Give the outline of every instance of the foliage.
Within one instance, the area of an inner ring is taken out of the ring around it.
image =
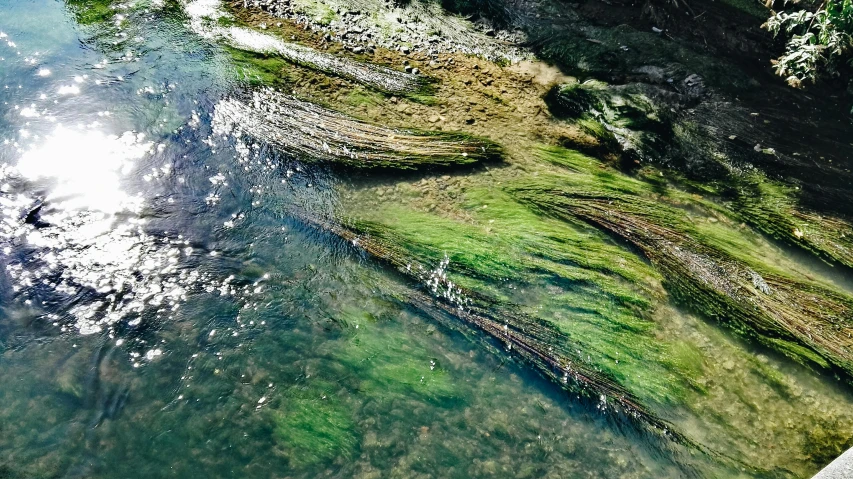
[[[779,12],[770,17],[763,27],[775,35],[782,33],[789,35],[785,54],[774,61],[775,69],[778,75],[785,77],[787,82],[794,87],[799,87],[808,82],[815,83],[822,75],[831,75],[836,72],[839,63],[853,46],[853,0],[827,0],[814,11],[802,9],[794,12]]]

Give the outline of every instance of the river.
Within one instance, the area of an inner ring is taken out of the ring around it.
[[[835,379],[731,334],[664,301],[654,315],[659,327],[648,335],[683,338],[660,356],[701,365],[680,400],[668,389],[638,395],[694,442],[688,445],[650,432],[602,398],[583,398],[560,387],[445,310],[417,306],[418,285],[347,240],[292,213],[298,210],[333,216],[339,211],[373,210],[371,195],[411,198],[408,183],[437,191],[425,200],[440,211],[446,192],[475,187],[461,174],[351,176],[347,170],[281,153],[268,143],[223,133],[215,115],[223,99],[246,87],[229,49],[194,30],[186,14],[172,2],[147,1],[109,13],[107,21],[88,21],[79,2],[0,0],[0,266],[0,478],[271,477],[609,477],[803,477],[846,445],[853,395]],[[517,304],[559,310],[569,287],[540,280],[507,293]],[[824,275],[825,267],[758,238],[755,251],[766,251]],[[619,344],[618,332],[597,333],[593,320],[574,334],[607,335],[608,344]],[[643,355],[624,344],[625,363]],[[500,209],[500,200],[484,194],[483,202]],[[660,290],[659,279],[649,272],[650,290]],[[377,206],[371,218],[395,212]],[[827,280],[847,288],[844,278]]]

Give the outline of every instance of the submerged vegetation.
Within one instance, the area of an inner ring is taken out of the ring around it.
[[[762,238],[760,232],[802,248],[836,264],[850,266],[848,223],[841,214],[818,213],[803,202],[796,182],[769,176],[761,168],[780,162],[792,173],[803,171],[797,155],[780,147],[757,145],[754,116],[719,92],[748,86],[748,77],[718,64],[690,58],[683,46],[669,46],[646,33],[622,34],[656,46],[655,58],[682,61],[702,74],[686,74],[683,65],[642,66],[649,58],[575,58],[575,52],[610,49],[609,42],[589,42],[575,31],[565,31],[535,48],[563,65],[585,65],[585,75],[622,69],[637,71],[633,81],[615,86],[593,78],[542,82],[535,99],[501,88],[476,91],[493,84],[465,62],[453,73],[441,69],[450,63],[433,54],[434,98],[428,105],[359,92],[327,98],[329,110],[265,88],[221,101],[217,108],[218,132],[235,132],[294,155],[352,166],[420,167],[423,176],[396,181],[386,176],[360,176],[338,188],[343,200],[332,216],[303,209],[286,211],[308,224],[334,234],[400,272],[415,288],[406,294],[406,303],[439,321],[448,314],[487,336],[492,352],[519,357],[558,384],[604,411],[619,411],[658,432],[721,460],[747,461],[756,471],[795,466],[782,456],[759,457],[742,449],[753,431],[728,428],[724,434],[738,446],[702,443],[673,409],[685,409],[693,416],[712,416],[725,423],[733,420],[713,382],[728,374],[709,365],[708,351],[675,331],[664,316],[671,303],[732,328],[739,336],[810,367],[817,375],[832,370],[849,379],[853,373],[853,345],[849,340],[853,303],[849,293],[828,280],[805,273]],[[459,103],[467,105],[475,91],[508,110],[526,101],[545,106],[554,117],[543,130],[513,121],[510,113],[464,119],[464,125],[429,133],[423,131]],[[471,165],[500,157],[507,163],[438,177],[426,166]],[[396,378],[386,389],[412,382],[405,366],[378,371],[377,384]],[[790,387],[777,371],[756,364],[764,381],[783,391]],[[376,125],[386,122],[393,108],[414,126],[406,132]],[[275,18],[235,9],[236,15],[247,25]],[[463,134],[446,133],[447,129],[476,131],[484,137],[501,138],[503,144]],[[381,51],[374,58],[394,59],[398,53]],[[599,28],[599,39],[621,34]],[[574,150],[572,146],[602,156],[598,160]],[[334,110],[357,112],[358,121]],[[753,364],[747,352],[738,360]],[[362,83],[382,94],[388,90]]]
[[[387,225],[359,221],[349,227],[302,215],[302,220],[335,234],[395,268],[424,289],[423,293],[411,292],[408,302],[427,311],[435,310],[450,314],[499,341],[510,354],[518,355],[543,373],[576,394],[598,401],[600,408],[617,410],[639,419],[642,423],[682,442],[688,441],[665,421],[658,417],[632,392],[621,385],[616,379],[631,374],[624,370],[602,369],[604,363],[590,359],[589,354],[611,354],[618,358],[619,351],[607,351],[609,338],[600,336],[597,344],[589,342],[591,338],[583,337],[571,328],[527,314],[509,303],[498,300],[478,288],[477,276],[500,273],[483,264],[462,262],[460,273],[448,275],[449,258],[445,257],[436,269],[429,269],[427,258],[440,252],[434,245],[437,237],[405,240],[393,238]],[[644,395],[659,394],[648,398],[664,402],[672,400],[666,394],[673,392],[672,386],[661,383],[659,391],[643,391]],[[641,331],[648,328],[640,321],[632,320],[626,315],[622,320]],[[624,348],[621,352],[631,371],[641,372],[631,366],[631,351]],[[453,257],[474,252],[467,248],[453,251]],[[611,318],[595,318],[597,312],[589,311],[592,323]],[[595,296],[589,296],[589,308],[595,308]],[[448,240],[454,240],[453,231],[444,231]],[[469,237],[466,245],[476,247],[474,238]],[[455,282],[471,283],[472,290]],[[397,222],[416,219],[396,217]],[[501,251],[493,251],[497,262]],[[648,353],[638,351],[637,359]],[[493,266],[507,268],[499,262]],[[406,376],[394,375],[402,380]],[[431,231],[438,232],[433,224]],[[454,228],[450,222],[447,227]]]
[[[607,183],[573,182],[570,177],[538,178],[535,184],[515,186],[514,194],[527,203],[544,212],[572,221],[578,218],[598,226],[639,248],[660,271],[666,286],[678,300],[700,313],[727,323],[735,329],[785,353],[798,360],[813,362],[821,367],[835,366],[853,377],[853,345],[850,341],[853,313],[853,298],[775,270],[763,270],[761,265],[750,265],[748,259],[739,259],[716,247],[720,240],[706,237],[710,230],[701,231],[693,228],[685,213],[666,206],[662,199],[651,202],[625,188],[601,188]],[[730,235],[721,227],[717,227],[717,235]],[[549,152],[557,155],[556,162],[564,162],[559,153]],[[566,166],[577,168],[577,163],[570,163]]]
[[[328,461],[340,457],[348,457],[352,455],[357,444],[354,425],[346,408],[333,398],[324,397],[320,390],[298,391],[296,397],[290,398],[283,411],[277,411],[274,415],[274,434],[280,448],[292,467],[299,468]]]
[[[594,417],[632,423],[618,433],[653,432],[656,448],[681,448],[743,475],[807,476],[850,441],[848,399],[853,377],[853,296],[845,278],[853,269],[853,229],[847,124],[816,117],[810,109],[783,127],[794,108],[760,91],[761,84],[728,61],[671,36],[666,30],[595,24],[576,8],[554,3],[444,1],[409,7],[381,1],[358,10],[358,2],[266,2],[260,11],[243,2],[182,2],[191,29],[222,47],[241,82],[215,101],[208,144],[235,146],[240,161],[235,180],[252,180],[250,192],[297,187],[288,178],[309,163],[334,164],[321,206],[283,196],[268,203],[251,201],[251,212],[267,211],[276,233],[250,241],[273,241],[276,256],[293,255],[282,216],[342,238],[347,254],[355,250],[394,270],[385,284],[373,277],[364,280],[365,297],[392,297],[397,308],[445,325],[491,352],[494,362],[519,357]],[[327,318],[285,330],[301,340],[323,335],[335,339],[318,347],[310,361],[288,352],[287,374],[297,378],[286,386],[229,372],[264,390],[251,409],[263,420],[277,460],[305,472],[376,457],[381,441],[358,414],[383,403],[401,417],[420,414],[422,404],[466,408],[471,394],[432,351],[399,329],[382,329],[385,318],[331,290],[316,292],[306,286],[305,297],[334,304]],[[434,11],[442,7],[475,17],[446,16],[425,23],[446,26],[456,39],[489,38],[496,44],[528,36],[522,45],[555,65],[536,60],[508,65],[507,56],[476,58],[437,31],[425,32],[399,12]],[[247,304],[236,317],[241,328],[274,309],[266,320],[294,321],[298,308],[276,298]],[[82,24],[110,20],[110,2],[66,1]],[[381,46],[359,26],[370,20],[389,30],[382,39],[407,39]],[[85,395],[66,375],[58,383],[69,402]],[[394,431],[395,441],[428,436],[431,425],[413,431]],[[249,282],[258,292],[274,282],[256,273]],[[756,11],[736,0],[723,6],[755,17]],[[231,230],[248,212],[230,213],[223,230]],[[218,188],[226,182],[221,172],[208,180]],[[316,274],[313,263],[291,276]],[[804,81],[805,69],[785,73]],[[791,255],[791,245],[814,261]],[[814,70],[818,60],[796,60]],[[214,331],[200,335],[213,345]],[[799,131],[819,133],[804,141]],[[458,366],[477,354],[455,359]],[[222,369],[211,367],[220,382]]]
[[[604,143],[624,157],[624,162],[650,162],[676,171],[686,177],[675,180],[684,188],[717,198],[731,215],[778,239],[816,254],[834,263],[853,268],[853,224],[846,218],[844,206],[822,213],[813,210],[821,204],[834,203],[823,198],[834,181],[848,181],[850,172],[830,163],[825,172],[808,169],[801,158],[818,156],[811,146],[796,143],[782,136],[793,132],[755,134],[755,121],[744,120],[762,116],[738,109],[705,92],[702,79],[694,76],[684,80],[676,93],[641,84],[614,86],[592,81],[554,87],[546,98],[550,108],[559,117],[598,125],[594,132]],[[759,168],[769,163],[789,176],[784,180],[771,178]],[[850,148],[831,139],[840,154]],[[773,124],[784,119],[766,116],[763,124]],[[807,174],[821,178],[817,183],[808,183]],[[831,136],[833,132],[825,132],[815,141],[824,141],[823,136]],[[722,107],[730,108],[729,112],[717,112]],[[763,141],[779,147],[762,146]]]
[[[77,22],[82,25],[91,25],[110,20],[116,13],[116,11],[113,6],[114,0],[68,0],[66,3],[74,14]]]
[[[501,149],[492,142],[461,134],[394,129],[368,124],[321,107],[268,89],[256,91],[247,99],[230,98],[222,101],[216,107],[214,122],[217,132],[244,134],[272,145],[300,158],[340,163],[358,167],[413,168],[420,166],[443,166],[462,165],[500,159]]]

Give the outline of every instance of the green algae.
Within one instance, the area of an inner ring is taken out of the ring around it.
[[[666,104],[678,104],[679,110],[692,101],[689,97],[667,96],[656,90],[636,85],[609,87],[600,82],[589,81],[582,84],[571,84],[554,87],[545,98],[554,115],[580,122],[606,145],[617,146],[620,153],[681,171],[693,169],[693,179],[680,178],[671,170],[667,172],[670,180],[686,188],[698,191],[704,196],[717,198],[728,210],[724,214],[748,223],[773,238],[803,249],[828,261],[849,267],[853,266],[853,226],[845,217],[817,212],[799,204],[800,186],[769,179],[765,174],[739,159],[734,159],[724,141],[710,136],[715,131],[705,131],[693,121],[663,111]],[[698,172],[705,181],[694,178]]]
[[[459,166],[501,160],[502,148],[494,142],[462,133],[397,129],[365,122],[270,89],[252,91],[251,96],[226,98],[217,104],[214,121],[217,130],[226,133],[242,134],[264,142],[288,154],[295,155],[304,161],[316,161],[343,164],[351,167],[412,169],[430,166]]]
[[[346,345],[339,354],[341,360],[350,370],[366,372],[358,383],[358,390],[366,394],[386,400],[408,396],[421,396],[426,400],[443,402],[451,399],[459,394],[448,374],[439,363],[437,358],[425,356],[421,350],[407,340],[406,335],[401,332],[393,332],[376,327],[377,318],[369,313],[344,310],[345,319],[337,319],[345,321],[348,327]]]
[[[296,397],[288,397],[284,402],[282,409],[273,412],[274,436],[285,456],[292,466],[302,468],[342,457],[347,458],[353,454],[358,443],[351,411],[331,394],[317,389],[312,389],[298,392]]]
[[[117,12],[114,6],[115,0],[66,0],[66,4],[73,13],[77,22],[82,25],[92,25],[108,21],[114,17]]]
[[[369,226],[362,222],[352,230],[341,226],[303,217],[307,221],[340,236],[390,264],[413,280],[425,283],[429,294],[411,292],[408,301],[422,310],[442,312],[457,317],[465,324],[481,330],[504,344],[508,352],[517,354],[547,377],[580,396],[600,402],[599,407],[618,411],[638,420],[638,424],[685,444],[693,444],[670,424],[657,416],[644,404],[645,400],[666,402],[674,400],[678,388],[647,364],[631,361],[631,353],[627,353],[627,363],[621,367],[635,377],[644,377],[647,381],[639,380],[646,389],[630,392],[613,379],[612,369],[620,367],[618,359],[614,359],[612,366],[602,359],[602,351],[593,349],[610,347],[614,350],[613,357],[618,357],[619,352],[615,350],[620,341],[603,334],[597,334],[590,337],[574,337],[560,326],[574,324],[570,322],[560,324],[519,308],[510,303],[496,301],[474,289],[468,290],[454,281],[460,275],[448,276],[443,269],[451,264],[446,257],[437,269],[430,270],[407,253],[408,243],[387,242],[373,234],[381,229],[368,230]],[[645,360],[649,358],[649,351],[657,351],[657,345],[639,341],[632,344],[646,352]],[[612,328],[617,335],[639,329],[622,326]],[[426,251],[430,248],[422,242],[413,247]],[[592,295],[588,299],[595,302],[596,296]],[[621,343],[623,349],[626,343],[623,336]],[[622,319],[634,320],[632,315]],[[665,387],[666,391],[653,389]]]
[[[799,191],[799,187],[787,185],[769,180],[759,173],[743,174],[736,196],[731,202],[730,208],[734,213],[773,238],[804,249],[829,261],[853,268],[853,225],[845,219],[815,212],[798,205],[796,201]]]
[[[277,57],[229,47],[224,47],[235,67],[235,74],[238,80],[245,81],[252,85],[270,85],[272,86],[286,84],[288,80],[289,63]]]
[[[752,421],[768,421],[761,409],[756,408],[753,387],[758,383],[778,401],[795,401],[790,396],[800,394],[787,377],[739,346],[726,350],[723,361],[716,351],[708,349],[708,339],[696,341],[690,333],[667,324],[666,316],[674,313],[666,308],[646,317],[661,305],[652,298],[650,307],[630,318],[616,300],[602,301],[602,287],[585,297],[572,282],[561,283],[554,274],[545,274],[529,260],[517,237],[506,231],[541,231],[544,237],[555,236],[548,224],[589,232],[591,245],[596,240],[609,248],[622,249],[624,257],[637,261],[636,254],[573,221],[566,223],[537,215],[534,211],[512,200],[513,183],[503,177],[499,180],[482,178],[489,187],[468,186],[455,205],[453,217],[437,212],[420,212],[391,198],[382,199],[373,211],[358,211],[359,220],[348,219],[361,233],[342,236],[405,272],[419,270],[417,259],[433,263],[447,253],[447,280],[473,289],[464,292],[477,300],[500,295],[502,301],[486,303],[489,314],[498,321],[497,331],[484,330],[500,339],[503,324],[520,325],[524,319],[541,321],[549,328],[540,347],[560,350],[575,365],[592,367],[619,392],[648,407],[644,413],[672,418],[671,407],[703,418],[703,428],[724,428],[722,443],[708,438],[691,429],[685,438],[680,420],[675,421],[678,437],[688,440],[701,436],[699,443],[751,465],[756,475],[781,463],[801,468],[780,455],[758,456],[750,452],[756,432],[762,434],[762,444],[780,444]],[[601,165],[599,161],[574,152],[554,151],[553,159],[593,186],[602,181],[623,194],[657,195],[659,189]],[[667,191],[670,203],[684,202],[684,212],[703,209],[702,201],[678,191]],[[732,400],[750,412],[750,423],[740,423],[732,412]],[[501,277],[506,267],[501,262],[523,263],[511,278]],[[569,380],[568,389],[583,396],[599,391],[593,384],[577,390]],[[725,335],[704,324],[699,327],[716,341],[724,341]],[[655,271],[639,260],[637,276],[656,277]],[[734,382],[731,378],[733,369],[749,371],[750,379]],[[564,173],[557,176],[565,186],[577,182]],[[790,448],[800,448],[801,434],[792,437]],[[451,309],[450,313],[466,321],[465,315]],[[801,347],[796,342],[786,341],[781,346]],[[541,246],[551,256],[551,243]],[[532,178],[548,177],[538,170]],[[550,377],[559,383],[563,380],[558,374]],[[800,354],[815,354],[804,347]],[[608,274],[621,278],[612,269]],[[418,282],[420,275],[409,273]],[[564,231],[559,236],[571,236]],[[507,227],[513,221],[519,224]]]
[[[676,354],[654,337],[655,325],[648,315],[656,301],[654,287],[631,286],[634,281],[640,285],[655,284],[656,273],[632,254],[591,229],[540,217],[499,190],[474,188],[466,192],[466,204],[492,231],[486,232],[483,227],[386,204],[346,223],[359,233],[357,243],[375,253],[367,244],[379,244],[384,251],[380,253],[403,271],[417,278],[430,265],[439,264],[446,255],[447,281],[467,291],[463,295],[483,301],[499,321],[511,325],[520,321],[538,321],[545,330],[542,347],[564,354],[567,360],[582,368],[593,368],[610,381],[623,386],[642,403],[676,404],[684,395],[682,378],[690,376],[684,346],[676,348],[683,353]],[[526,319],[513,312],[515,303]],[[537,290],[550,291],[544,295],[530,293]]]
[[[853,300],[844,293],[802,277],[797,278],[779,268],[757,260],[740,234],[718,223],[703,223],[695,228],[682,208],[669,206],[655,195],[636,179],[598,173],[540,177],[536,181],[524,180],[511,187],[515,195],[535,208],[570,221],[581,219],[596,225],[639,248],[660,272],[668,289],[675,298],[700,313],[730,325],[737,331],[800,361],[825,366],[830,364],[851,374],[850,346],[845,338]],[[584,166],[576,153],[566,155],[578,172]],[[560,156],[556,150],[548,150],[546,156]]]

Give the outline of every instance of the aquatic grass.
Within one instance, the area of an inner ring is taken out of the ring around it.
[[[685,212],[660,201],[650,201],[640,195],[626,194],[625,188],[613,189],[597,182],[591,182],[582,175],[556,175],[552,177],[541,176],[534,181],[520,181],[511,187],[512,194],[541,212],[570,221],[584,220],[639,248],[660,272],[667,288],[677,300],[704,315],[729,325],[739,332],[804,363],[826,367],[831,365],[850,374],[853,370],[850,334],[853,329],[853,299],[824,285],[789,276],[763,264],[753,264],[713,245],[688,219]]]
[[[853,268],[853,225],[846,219],[828,214],[818,213],[796,204],[799,188],[770,180],[758,172],[751,172],[741,175],[735,198],[730,201],[730,208],[737,215],[771,237],[802,248],[829,261]]]
[[[652,87],[639,85],[609,86],[599,81],[588,81],[581,84],[570,84],[554,87],[545,98],[554,115],[580,122],[606,146],[615,147],[622,154],[676,170],[667,172],[671,181],[710,197],[716,197],[727,209],[723,214],[748,223],[769,236],[805,250],[828,261],[853,268],[853,223],[839,214],[819,213],[802,204],[803,189],[797,182],[787,184],[770,178],[752,165],[767,157],[774,157],[778,154],[772,149],[736,147],[743,142],[754,145],[767,139],[755,133],[747,112],[727,113],[705,112],[710,121],[706,124],[696,123],[697,114],[675,115],[675,110],[681,110],[695,102],[690,96],[659,91]],[[723,128],[739,134],[721,138]],[[679,177],[678,171],[687,171],[692,178]],[[664,112],[666,105],[675,105],[673,112]],[[708,109],[712,106],[701,104],[699,108]],[[799,160],[779,159],[783,163]]]
[[[467,325],[483,332],[504,345],[506,350],[533,365],[540,373],[573,392],[599,402],[599,408],[620,411],[655,431],[683,443],[691,444],[689,440],[680,434],[668,423],[653,413],[637,394],[644,394],[664,402],[675,400],[672,394],[678,387],[671,384],[666,385],[667,391],[657,396],[648,390],[630,391],[618,383],[611,375],[611,367],[599,358],[600,354],[588,342],[594,342],[602,336],[598,334],[581,338],[586,342],[582,343],[550,321],[526,313],[510,303],[495,300],[474,290],[468,290],[449,278],[446,269],[450,263],[446,258],[435,269],[419,262],[408,254],[410,244],[384,241],[375,235],[378,230],[369,231],[299,212],[293,211],[295,215],[308,224],[332,233],[392,266],[413,281],[427,289],[412,292],[407,299],[409,303],[426,311],[439,311],[457,318]],[[650,363],[629,362],[625,365],[635,374],[653,376],[663,384],[662,377]],[[422,243],[415,248],[427,251],[430,246]],[[621,347],[630,344],[622,338]],[[359,227],[366,228],[365,222],[358,222]],[[637,341],[638,346],[649,344]],[[614,340],[611,347],[620,343]]]
[[[596,231],[543,218],[515,200],[502,189],[481,186],[468,188],[465,193],[462,208],[488,229],[491,237],[482,243],[503,243],[519,249],[518,253],[503,251],[502,258],[525,258],[511,268],[516,272],[528,268],[576,283],[585,282],[591,285],[601,285],[603,290],[624,305],[634,305],[644,309],[651,307],[649,298],[656,294],[656,288],[650,286],[660,281],[652,269],[637,256],[629,254],[620,246],[609,242]]]
[[[114,6],[116,0],[66,0],[66,4],[74,15],[76,22],[82,25],[92,25],[108,21],[116,15],[117,11]]]
[[[345,347],[336,349],[335,356],[351,370],[360,372],[358,386],[359,392],[387,400],[415,395],[431,401],[448,401],[460,394],[449,375],[441,366],[436,359],[425,355],[422,350],[409,342],[409,337],[401,331],[377,327],[377,319],[371,315],[359,313],[352,308],[344,308],[344,318],[338,318],[348,324],[345,333]]]
[[[280,450],[292,466],[300,468],[326,462],[340,457],[347,458],[352,456],[358,444],[355,424],[352,418],[352,412],[332,394],[319,389],[315,387],[303,390],[294,388],[284,401],[282,407],[271,413],[274,425],[273,434]]]
[[[224,99],[215,107],[214,126],[217,132],[243,134],[267,143],[302,160],[333,162],[361,168],[393,168],[410,169],[426,166],[447,166],[466,165],[500,159],[502,151],[495,143],[460,133],[430,132],[390,128],[363,122],[334,111],[277,92],[271,89],[253,91],[250,97],[243,98],[233,97]]]
[[[501,285],[537,282],[544,278],[576,286],[594,288],[604,286],[598,294],[604,294],[623,305],[645,308],[650,305],[651,290],[644,290],[643,286],[656,281],[654,272],[634,256],[626,255],[624,250],[595,232],[540,218],[499,190],[473,188],[465,193],[470,214],[481,216],[482,226],[462,222],[406,207],[392,204],[350,217],[347,223],[378,241],[404,248],[409,257],[421,264],[439,264],[446,254],[452,265],[451,274],[456,273],[455,281],[504,301],[511,301],[509,290]]]
[[[263,86],[275,86],[288,82],[288,73],[287,69],[288,63],[277,57],[255,53],[229,47],[225,47],[235,67],[235,72],[239,80],[247,81],[250,85]]]

